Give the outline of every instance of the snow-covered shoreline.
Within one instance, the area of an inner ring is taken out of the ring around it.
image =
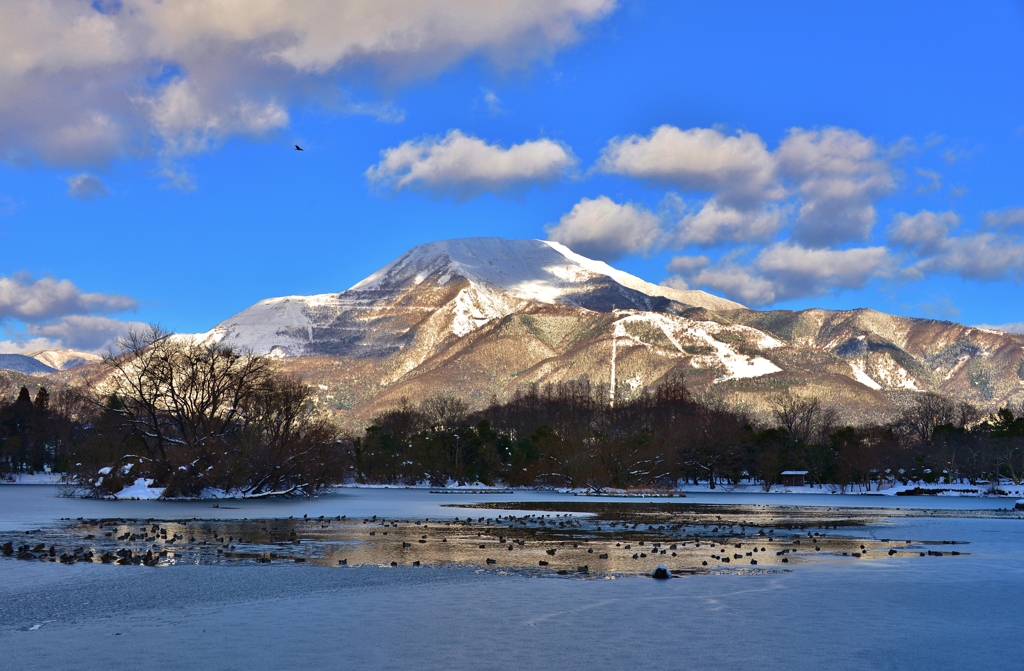
[[[861,485],[843,486],[832,484],[796,486],[773,485],[767,492],[761,483],[744,483],[736,485],[717,484],[713,490],[706,482],[695,486],[691,484],[678,486],[675,491],[683,493],[747,493],[770,494],[827,494],[873,496],[895,496],[918,495],[1012,498],[1018,499],[1024,497],[1024,485],[1016,485],[1008,480],[999,484],[994,492],[990,484],[973,484],[965,483],[941,484],[919,482],[885,486],[881,489],[865,488]]]
[[[33,485],[57,485],[61,483],[64,474],[60,473],[37,473],[33,474],[11,474],[0,476],[0,485],[18,484]]]
[[[674,488],[657,489],[649,488],[629,489],[581,487],[577,488],[553,487],[514,487],[476,483],[457,483],[453,481],[442,486],[420,483],[411,485],[389,484],[338,483],[327,490],[360,489],[388,489],[443,490],[448,492],[485,493],[506,493],[510,491],[546,491],[583,496],[601,496],[639,498],[684,498],[688,494],[797,494],[863,496],[923,496],[1008,498],[1024,505],[1024,485],[1015,485],[1009,481],[1002,482],[995,489],[989,484],[956,483],[952,484],[912,483],[887,486],[882,489],[867,489],[860,485],[842,487],[834,484],[795,486],[775,485],[767,492],[761,483],[747,482],[733,485],[717,483],[713,489],[708,483],[678,485]],[[164,488],[153,487],[150,480],[140,478],[126,488],[106,498],[117,500],[168,500],[201,501],[238,500],[257,498],[219,490],[205,490],[200,497],[162,499]],[[0,485],[62,485],[63,473],[48,474],[15,474],[0,480]]]

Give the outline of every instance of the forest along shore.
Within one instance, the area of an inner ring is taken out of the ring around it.
[[[192,498],[313,496],[339,483],[446,486],[452,483],[507,487],[552,487],[599,492],[643,489],[674,490],[681,486],[738,487],[755,483],[767,492],[798,477],[802,483],[848,491],[960,486],[1004,496],[1024,486],[1024,407],[981,408],[932,393],[916,394],[881,424],[844,424],[841,408],[785,390],[770,394],[760,415],[693,397],[682,372],[669,373],[655,386],[624,394],[584,378],[523,387],[482,407],[442,392],[414,404],[406,399],[374,416],[361,432],[349,435],[317,408],[311,387],[282,374],[273,358],[178,338],[154,328],[126,336],[103,362],[103,372],[91,386],[38,389],[34,398],[0,376],[0,478],[40,472],[64,472],[77,495],[98,498]]]

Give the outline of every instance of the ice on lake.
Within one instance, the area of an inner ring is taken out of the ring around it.
[[[697,574],[667,581],[633,578],[579,580],[495,571],[467,566],[327,568],[305,564],[147,567],[0,561],[0,668],[106,668],[128,665],[177,665],[218,669],[246,669],[288,665],[312,668],[520,669],[524,668],[815,669],[1023,668],[1024,642],[1020,636],[1020,604],[1024,602],[1024,519],[980,516],[970,511],[1011,507],[1007,500],[810,496],[806,502],[781,495],[711,495],[679,499],[678,503],[863,507],[877,503],[921,510],[942,506],[965,517],[885,517],[856,531],[866,536],[963,541],[970,555],[912,560],[823,558],[787,572]],[[344,490],[310,501],[195,502],[87,501],[57,497],[53,486],[0,486],[0,531],[28,530],[60,524],[60,518],[273,518],[329,516],[442,519],[467,516],[467,510],[444,505],[499,500],[561,504],[582,498],[542,492],[444,497],[421,490]]]

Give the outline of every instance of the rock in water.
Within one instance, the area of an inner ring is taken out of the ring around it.
[[[652,577],[656,579],[668,579],[672,577],[667,566],[663,564],[659,564],[653,572]]]

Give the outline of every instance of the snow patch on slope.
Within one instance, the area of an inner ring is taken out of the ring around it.
[[[451,330],[455,335],[461,337],[485,325],[492,320],[511,314],[516,308],[515,302],[506,300],[500,293],[489,291],[482,291],[475,287],[459,291],[454,303]]]
[[[850,365],[853,371],[855,380],[860,383],[874,390],[881,390],[882,386],[866,374],[863,364],[859,362],[850,362]]]
[[[712,360],[722,365],[728,373],[715,381],[722,382],[727,380],[758,377],[782,371],[780,367],[764,357],[740,354],[729,345],[714,338],[713,334],[725,331],[732,332],[737,328],[706,321],[697,322],[678,317],[656,313],[632,313],[622,319],[615,321],[615,337],[624,337],[628,335],[624,327],[626,323],[644,323],[658,327],[681,354],[687,354],[676,336],[677,331],[702,340],[715,350]],[[759,342],[764,341],[771,343],[770,347],[781,346],[778,341],[754,329],[742,327],[748,331],[750,336]],[[692,361],[694,365],[699,367],[703,357],[694,357]],[[634,341],[646,344],[630,336]]]
[[[879,377],[887,388],[900,388],[912,391],[923,391],[907,370],[898,364],[892,361],[887,359],[888,365],[876,365],[875,368]]]

